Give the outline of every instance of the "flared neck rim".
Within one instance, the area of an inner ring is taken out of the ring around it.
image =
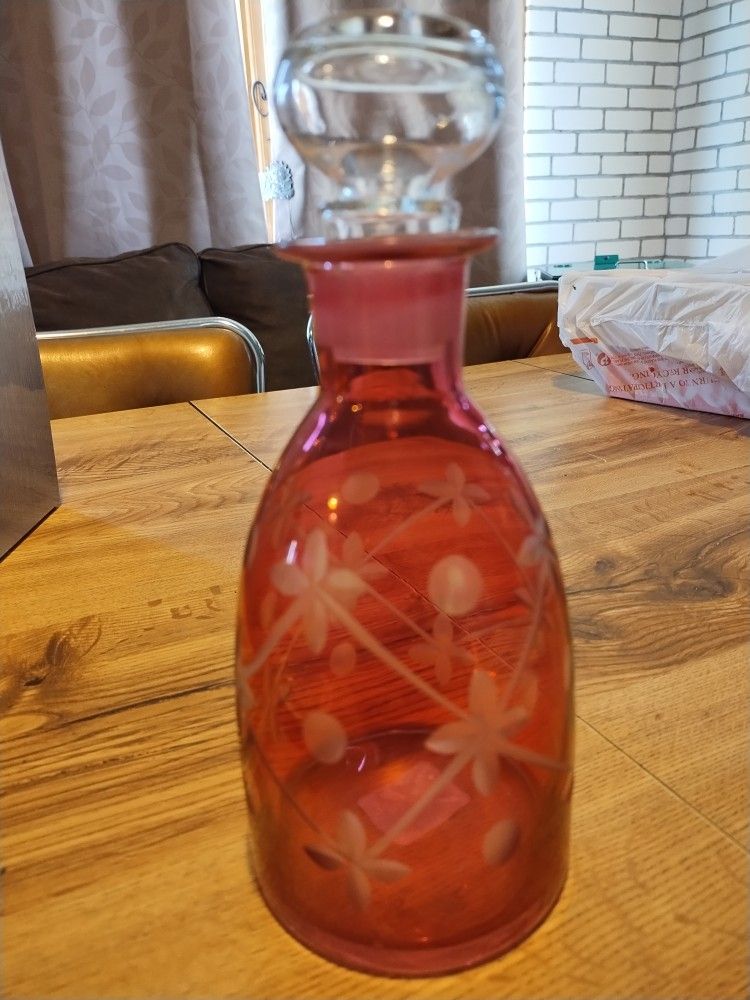
[[[446,233],[424,234],[392,235],[346,240],[327,240],[320,238],[303,239],[277,245],[276,252],[281,257],[309,267],[319,268],[339,264],[428,259],[455,257],[464,258],[483,251],[496,243],[497,230],[489,228],[475,228]]]

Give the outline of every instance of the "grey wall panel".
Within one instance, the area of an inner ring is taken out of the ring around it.
[[[0,147],[0,557],[59,503],[57,477],[44,384],[25,278],[12,215],[6,174]]]

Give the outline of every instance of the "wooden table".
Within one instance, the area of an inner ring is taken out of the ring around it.
[[[234,720],[232,669],[236,585],[245,534],[271,465],[315,391],[299,390],[57,421],[53,427],[64,503],[0,565],[0,594],[6,647],[2,676],[2,812],[4,995],[10,998],[350,998],[563,998],[720,1000],[747,996],[748,696],[746,535],[750,524],[745,421],[607,399],[564,357],[473,368],[466,374],[473,396],[519,455],[545,508],[560,554],[569,597],[577,665],[577,762],[571,875],[561,903],[540,930],[509,956],[458,976],[413,981],[383,980],[339,969],[299,947],[270,917],[253,886],[247,864],[247,829]]]

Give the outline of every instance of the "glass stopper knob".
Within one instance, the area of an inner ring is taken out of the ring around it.
[[[305,161],[322,171],[337,185],[337,196],[322,209],[326,235],[339,238],[414,232],[441,232],[458,227],[459,206],[447,196],[447,182],[488,148],[496,132],[503,104],[503,74],[493,46],[479,30],[455,18],[421,15],[403,7],[341,14],[310,26],[293,37],[280,62],[274,86],[275,103],[282,127]]]

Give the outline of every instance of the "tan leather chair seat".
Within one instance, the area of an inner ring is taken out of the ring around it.
[[[559,340],[557,321],[557,292],[555,288],[536,291],[503,291],[501,285],[496,293],[488,290],[486,294],[470,295],[467,302],[465,345],[465,364],[469,365],[561,353],[567,350]]]
[[[68,417],[252,392],[263,386],[264,371],[257,380],[256,365],[247,342],[234,328],[240,325],[218,319],[183,323],[140,325],[115,331],[70,331],[37,334],[51,418]],[[259,356],[262,369],[262,351]]]

